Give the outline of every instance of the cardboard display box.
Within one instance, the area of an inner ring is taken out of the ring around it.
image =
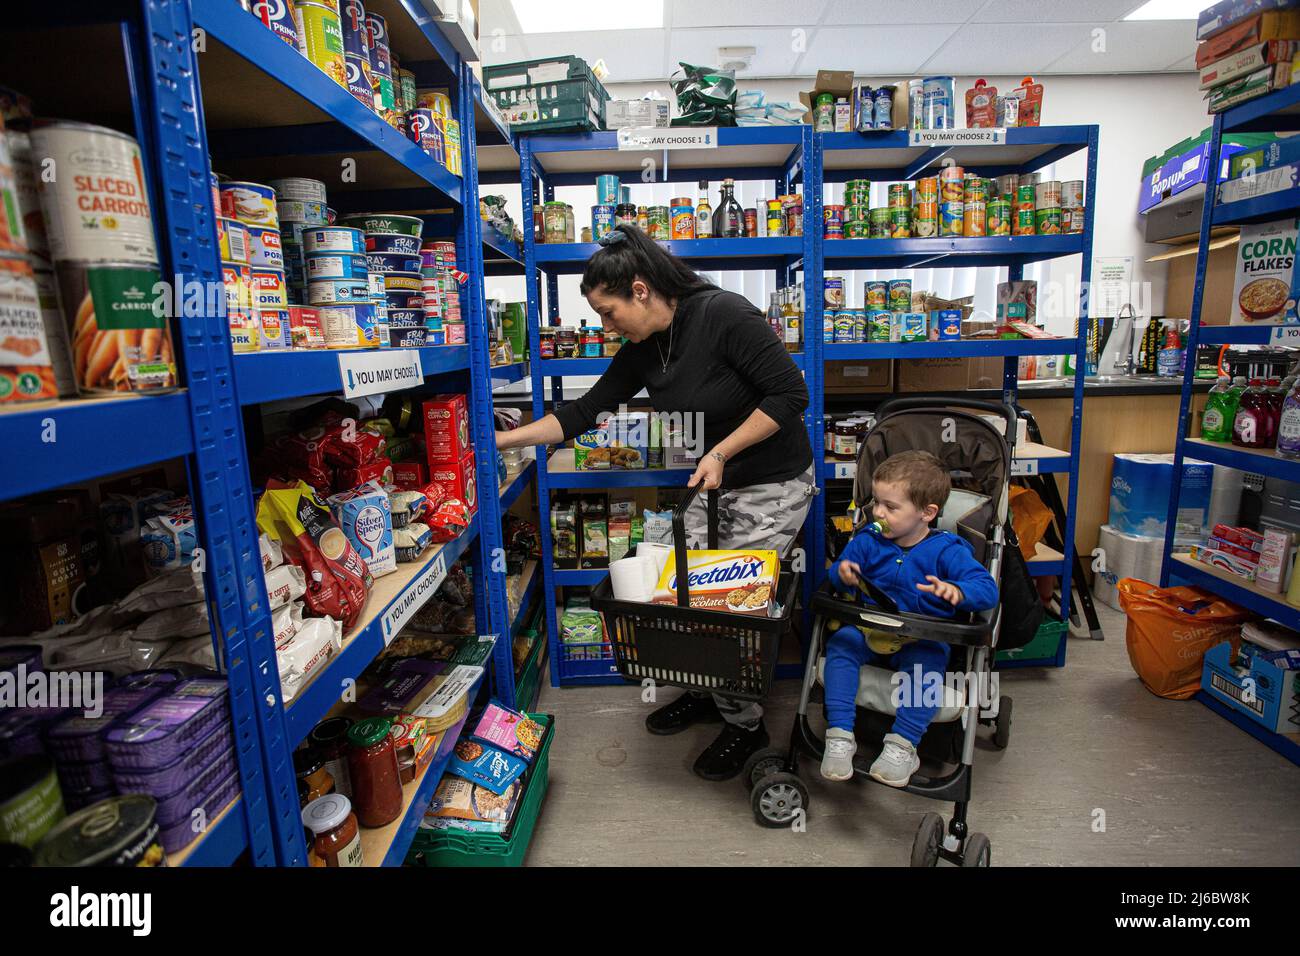
[[[839,394],[872,393],[888,393],[892,391],[894,377],[892,360],[884,359],[871,360],[835,360],[825,362],[825,378],[823,388],[824,392]]]
[[[1206,325],[1228,325],[1233,303],[1233,289],[1236,264],[1237,242],[1210,250],[1201,313],[1201,322]],[[1190,318],[1195,281],[1196,253],[1169,259],[1164,314],[1169,317]]]
[[[807,109],[808,122],[815,124],[815,100],[818,93],[830,93],[837,99],[841,98],[851,99],[855,81],[854,71],[818,70],[813,88],[799,94],[801,102]],[[907,81],[882,81],[878,79],[863,81],[863,83],[875,87],[890,85],[894,87],[894,92],[891,117],[894,129],[907,129],[909,120],[908,95]]]
[[[898,393],[954,392],[972,389],[1001,389],[1003,381],[1003,361],[1001,357],[971,359],[956,357],[929,357],[925,358],[898,360],[896,376]]]

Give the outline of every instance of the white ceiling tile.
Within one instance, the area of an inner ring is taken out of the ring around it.
[[[1196,72],[1195,54],[1189,54],[1189,55],[1163,68],[1165,72]]]
[[[799,26],[810,27],[816,24],[829,0],[802,0],[797,4],[787,0],[710,0],[706,3],[699,0],[672,0],[670,24],[672,28],[719,27],[729,30],[740,24],[759,26]]]
[[[800,63],[800,73],[810,76],[820,69],[835,70],[854,70],[862,77],[884,77],[892,75],[913,73],[952,36],[958,28],[955,24],[926,24],[922,25],[880,25],[868,27],[820,27],[809,39],[807,51]]]
[[[749,69],[738,74],[738,78],[753,77],[783,77],[791,75],[800,54],[793,44],[790,27],[733,27],[723,31],[712,29],[672,29],[669,44],[670,66],[675,70],[679,61],[695,64],[718,64],[718,46],[753,46],[757,51]]]
[[[583,57],[590,65],[603,58],[610,71],[609,82],[623,82],[662,79],[666,32],[662,30],[627,30],[590,32],[530,34],[523,37],[509,36],[501,38],[504,51],[499,53],[495,48],[483,53],[484,63],[490,64],[571,54]]]
[[[1095,28],[1103,32],[1088,38],[1040,71],[1046,73],[1099,73],[1160,71],[1167,64],[1193,54],[1195,48],[1194,25],[1192,21],[1135,21],[1114,23]]]
[[[1016,22],[1037,23],[1090,21],[1100,24],[1120,19],[1143,4],[1143,0],[1053,0],[992,0],[974,16],[974,22]]]
[[[907,3],[896,0],[831,0],[822,19],[822,24],[841,25],[964,23],[984,5],[985,0],[911,0]]]
[[[991,72],[1002,74],[1031,74],[1037,72],[1090,37],[1093,24],[1061,24],[1027,23],[1011,27],[1006,24],[968,24],[960,28],[922,67],[925,71],[945,74],[978,76]]]

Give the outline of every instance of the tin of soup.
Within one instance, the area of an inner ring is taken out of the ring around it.
[[[342,280],[314,280],[307,284],[307,304],[314,306],[361,300],[371,297],[367,281],[356,279],[344,279]]]
[[[279,228],[250,226],[247,229],[250,240],[249,264],[257,267],[283,269],[284,259]]]
[[[240,263],[248,263],[250,256],[250,235],[248,229],[237,220],[219,216],[216,220],[217,234],[221,260]]]
[[[33,156],[48,160],[57,174],[48,182],[44,176],[37,177],[36,185],[54,260],[156,262],[157,250],[139,146],[132,137],[107,128],[81,123],[38,120],[30,134]]]
[[[911,301],[912,283],[910,279],[893,279],[888,281],[888,296],[889,312],[909,312],[911,307]]]
[[[327,279],[355,279],[366,281],[370,270],[367,256],[363,254],[319,253],[307,256],[306,263],[308,280]]]
[[[322,226],[304,230],[302,236],[304,251],[309,255],[325,252],[359,254],[368,251],[369,243],[367,235],[359,228],[336,226]]]

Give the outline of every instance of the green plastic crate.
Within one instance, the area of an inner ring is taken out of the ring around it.
[[[584,59],[575,55],[563,55],[483,67],[483,88],[492,94],[501,89],[532,86],[574,79],[588,79],[594,84],[603,87]]]
[[[1035,660],[1052,659],[1056,657],[1061,643],[1068,632],[1068,622],[1059,620],[1046,620],[1041,624],[1032,640],[1022,648],[996,652],[995,661]]]
[[[516,703],[518,709],[532,706],[539,686],[543,669],[543,660],[546,655],[547,643],[540,631],[540,619],[544,610],[540,607],[532,622],[523,632],[533,638],[533,646],[516,681]]]
[[[513,132],[532,132],[545,129],[573,128],[584,130],[600,129],[604,125],[605,105],[608,95],[600,84],[586,77],[527,87],[514,87],[495,90],[492,94],[501,112],[509,119],[517,102],[526,97],[537,108],[540,118],[534,121],[509,123]]]
[[[546,728],[524,797],[508,832],[503,834],[418,830],[407,856],[407,864],[431,867],[517,867],[522,865],[532,838],[549,782],[549,752],[554,733],[554,717],[549,714],[527,714]]]

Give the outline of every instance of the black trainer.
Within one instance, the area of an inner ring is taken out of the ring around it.
[[[722,719],[711,696],[706,695],[700,696],[687,692],[648,715],[645,721],[646,729],[653,735],[670,735],[678,733],[699,722],[715,722]]]
[[[693,768],[695,773],[706,780],[715,781],[729,780],[740,774],[750,756],[769,745],[769,736],[762,720],[753,731],[728,723],[717,738],[696,760]]]

